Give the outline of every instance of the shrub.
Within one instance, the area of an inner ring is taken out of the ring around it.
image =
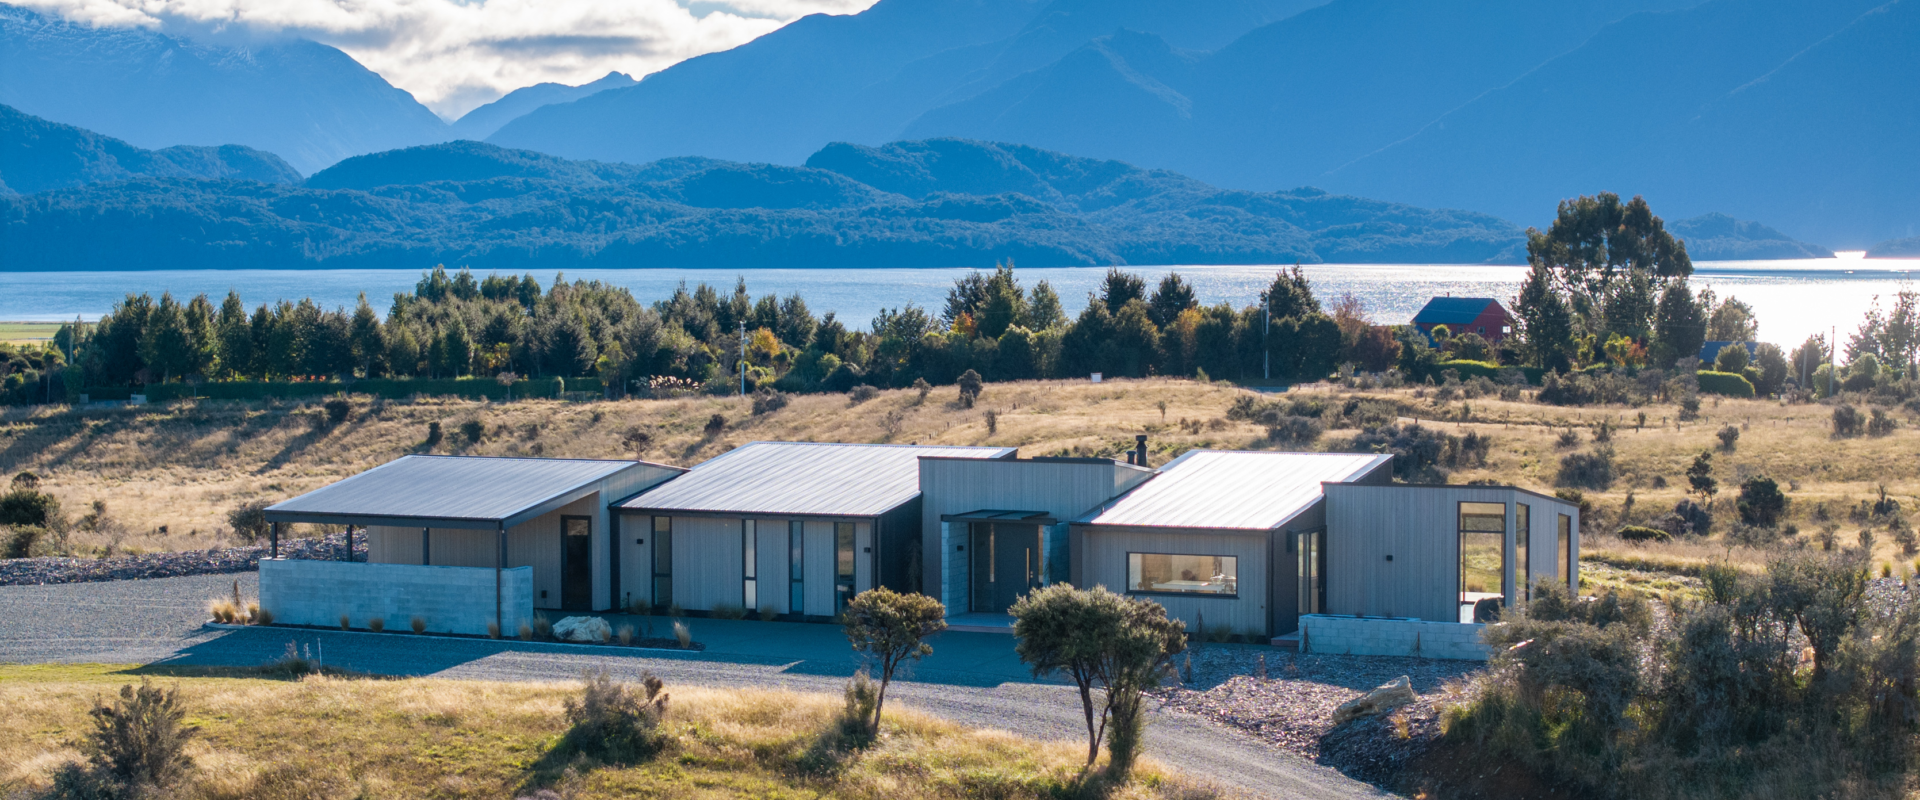
[[[1682,421],[1691,421],[1699,419],[1701,402],[1698,396],[1690,394],[1681,398],[1679,402],[1679,411],[1678,418]]]
[[[45,537],[46,530],[38,526],[0,526],[0,544],[4,549],[4,553],[0,553],[0,557],[11,559],[32,557],[35,545]]]
[[[245,503],[230,510],[227,516],[228,522],[237,537],[247,543],[256,542],[268,533],[270,525],[264,514],[267,503],[259,501]]]
[[[924,377],[916,377],[911,387],[916,393],[916,400],[917,404],[923,404],[931,391],[932,387],[930,383],[926,381]]]
[[[848,392],[850,404],[857,405],[864,403],[874,398],[879,394],[879,390],[870,385],[863,384],[854,387]]]
[[[534,636],[534,631],[531,625],[526,622],[522,622],[518,627],[517,633],[518,637],[521,641],[532,641]]]
[[[864,654],[880,667],[880,683],[875,696],[868,730],[877,734],[886,690],[898,667],[907,660],[917,661],[933,651],[925,638],[946,629],[944,605],[927,595],[897,593],[884,587],[864,591],[848,601],[842,615],[845,634],[854,650]]]
[[[997,428],[998,414],[994,409],[989,409],[985,412],[984,419],[990,436],[997,433]]]
[[[1461,463],[1461,439],[1436,429],[1415,424],[1406,426],[1395,425],[1365,429],[1339,450],[1354,453],[1381,453],[1395,456],[1392,463],[1395,477],[1407,482],[1435,482],[1445,479],[1442,467]]]
[[[63,520],[59,501],[52,495],[36,491],[37,480],[31,483],[24,482],[16,478],[8,492],[0,497],[0,524],[14,527],[29,526],[48,528]]]
[[[1699,390],[1704,393],[1740,398],[1751,398],[1755,396],[1755,390],[1752,384],[1743,374],[1712,371],[1701,371],[1697,373],[1699,384]]]
[[[1742,485],[1737,503],[1737,510],[1742,521],[1747,524],[1768,527],[1774,527],[1785,512],[1789,501],[1773,479],[1755,476]]]
[[[728,422],[725,416],[719,413],[715,413],[709,417],[703,428],[703,433],[708,437],[713,437],[718,435],[726,429]]]
[[[1309,445],[1320,437],[1325,429],[1319,420],[1302,416],[1284,416],[1269,426],[1266,433],[1270,442],[1297,447]]]
[[[1720,429],[1716,435],[1720,442],[1722,451],[1727,452],[1734,452],[1740,435],[1739,427],[1729,424]]]
[[[273,624],[274,616],[268,609],[260,608],[255,604],[249,606],[251,624],[255,625],[266,626]]]
[[[1835,407],[1832,413],[1832,435],[1837,438],[1846,438],[1859,435],[1862,430],[1864,421],[1858,409],[1850,404],[1843,403]]]
[[[224,599],[216,599],[209,602],[208,607],[208,613],[213,621],[225,624],[233,624],[240,618],[241,610],[232,601]]]
[[[1561,486],[1603,490],[1609,488],[1615,480],[1612,448],[1597,447],[1590,452],[1568,454],[1562,458],[1556,480],[1556,485]]]
[[[676,620],[672,625],[672,629],[675,637],[682,649],[690,649],[693,642],[689,629],[685,622]]]
[[[772,413],[781,409],[789,404],[789,395],[769,387],[761,389],[754,394],[751,411],[751,415],[758,416]]]
[[[1156,687],[1169,670],[1173,656],[1186,649],[1184,624],[1167,617],[1163,607],[1149,600],[1123,597],[1099,587],[1087,591],[1059,582],[1031,592],[1019,599],[1009,612],[1015,617],[1016,652],[1037,677],[1063,672],[1078,687],[1089,734],[1087,766],[1094,764],[1104,735],[1111,723],[1110,768],[1116,775],[1126,775],[1136,754],[1145,720],[1142,694]],[[1096,710],[1094,689],[1103,687],[1105,703]]]
[[[532,623],[533,632],[536,637],[543,640],[552,638],[553,624],[544,614],[536,614]]]
[[[758,618],[762,621],[773,621],[777,619],[779,614],[776,608],[773,604],[769,603],[761,606],[758,610]]]
[[[1705,536],[1711,531],[1713,521],[1711,513],[1703,506],[1690,499],[1686,499],[1677,503],[1670,515],[1677,523],[1678,530],[1669,531],[1677,535],[1684,534]]]
[[[373,617],[368,620],[367,626],[370,631],[378,633],[384,631],[384,618],[380,617]]]
[[[416,615],[411,618],[410,623],[411,630],[416,634],[423,634],[426,630],[427,624],[424,618]]]
[[[651,756],[663,748],[670,739],[657,729],[667,711],[669,697],[660,678],[645,672],[638,690],[612,680],[606,670],[600,669],[583,675],[583,690],[578,698],[566,698],[563,712],[570,726],[562,741],[567,749],[610,763],[629,764]]]
[[[619,643],[624,646],[632,646],[635,635],[635,630],[633,626],[629,624],[624,624],[617,630],[616,635]]]
[[[339,618],[339,627],[343,630],[350,630],[350,617],[346,614],[341,614]]]
[[[430,449],[440,444],[443,439],[443,435],[441,425],[437,420],[429,423],[428,428],[428,432],[423,444],[425,448]]]
[[[485,436],[485,429],[484,424],[477,420],[468,420],[460,424],[460,431],[469,444],[479,444]]]
[[[1556,440],[1556,447],[1563,449],[1571,449],[1579,446],[1581,442],[1580,436],[1573,428],[1569,427],[1561,432]]]
[[[959,402],[963,408],[972,408],[982,392],[983,386],[982,377],[974,370],[970,368],[956,379],[959,391]]]
[[[1891,434],[1898,426],[1898,422],[1883,409],[1877,407],[1870,410],[1871,415],[1864,428],[1868,435],[1874,437],[1883,437]]]
[[[352,410],[350,402],[343,398],[337,398],[326,401],[323,405],[329,427],[338,425],[346,421]]]
[[[1618,532],[1618,536],[1625,541],[1639,543],[1651,541],[1656,542],[1665,542],[1670,541],[1672,537],[1668,531],[1649,527],[1630,525],[1621,528]]]
[[[82,746],[89,756],[90,766],[99,776],[128,789],[131,796],[141,796],[170,787],[185,775],[192,762],[184,750],[197,730],[184,724],[185,710],[178,699],[178,689],[161,690],[143,678],[139,688],[125,684],[111,706],[97,701],[89,714],[95,726]]]

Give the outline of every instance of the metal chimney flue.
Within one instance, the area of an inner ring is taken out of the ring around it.
[[[1136,446],[1133,457],[1130,461],[1138,466],[1144,467],[1148,466],[1147,445],[1148,436],[1144,434],[1138,434],[1136,437]]]

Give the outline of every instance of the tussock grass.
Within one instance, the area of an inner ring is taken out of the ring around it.
[[[179,687],[191,723],[201,729],[189,751],[195,765],[183,797],[213,800],[375,796],[393,797],[504,798],[549,789],[571,798],[657,797],[1048,798],[1091,796],[1080,780],[1081,745],[1073,742],[1040,743],[1002,732],[969,729],[906,709],[888,711],[881,736],[869,750],[824,752],[819,741],[836,723],[842,702],[838,696],[755,689],[709,689],[669,685],[673,700],[660,729],[671,738],[664,752],[636,764],[612,766],[581,758],[550,758],[567,732],[562,703],[579,692],[578,682],[548,684],[320,676],[274,680],[254,670],[160,670],[155,684]],[[0,729],[18,733],[0,739],[0,786],[41,790],[59,764],[80,757],[73,744],[86,727],[91,701],[139,679],[130,671],[102,665],[0,667]],[[1101,796],[1117,800],[1214,797],[1216,793],[1148,760],[1125,787],[1105,787]]]

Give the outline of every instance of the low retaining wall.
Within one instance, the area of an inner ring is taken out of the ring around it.
[[[407,631],[414,616],[423,618],[428,631],[484,635],[495,618],[495,570],[487,568],[275,559],[261,559],[259,581],[260,604],[278,623],[336,627],[344,614],[353,628],[367,628],[369,619],[382,618],[388,630]],[[503,636],[514,636],[522,623],[532,623],[532,569],[518,566],[500,572],[500,606]]]
[[[1491,649],[1480,640],[1484,625],[1437,622],[1413,619],[1373,618],[1324,615],[1301,615],[1301,651],[1329,654],[1412,656],[1468,660],[1487,660]]]

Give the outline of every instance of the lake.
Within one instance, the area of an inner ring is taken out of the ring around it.
[[[0,321],[49,321],[99,317],[126,293],[172,291],[178,298],[206,292],[217,304],[229,289],[237,289],[250,308],[258,303],[311,296],[325,307],[352,307],[362,291],[383,315],[394,293],[412,289],[421,273],[401,270],[193,270],[106,272],[0,272]],[[1908,284],[1909,272],[1920,271],[1920,260],[1865,260],[1856,252],[1831,259],[1696,263],[1695,285],[1739,298],[1756,308],[1763,340],[1789,346],[1837,326],[1842,335],[1856,327],[1876,296],[1889,298]],[[938,312],[952,283],[968,269],[807,270],[803,269],[692,270],[573,270],[566,278],[598,280],[628,288],[645,303],[668,297],[679,282],[713,284],[727,294],[737,278],[744,278],[752,295],[800,293],[816,315],[832,311],[852,326],[864,327],[878,310],[913,303]],[[1460,265],[1314,265],[1303,267],[1323,303],[1349,292],[1361,299],[1376,323],[1403,324],[1433,295],[1513,297],[1524,275],[1525,267]],[[1155,283],[1170,270],[1186,276],[1204,304],[1228,301],[1237,306],[1254,302],[1279,266],[1153,266],[1127,268]],[[1069,314],[1078,314],[1106,268],[1042,268],[1017,270],[1023,286],[1049,280]],[[554,276],[537,275],[544,287]]]

